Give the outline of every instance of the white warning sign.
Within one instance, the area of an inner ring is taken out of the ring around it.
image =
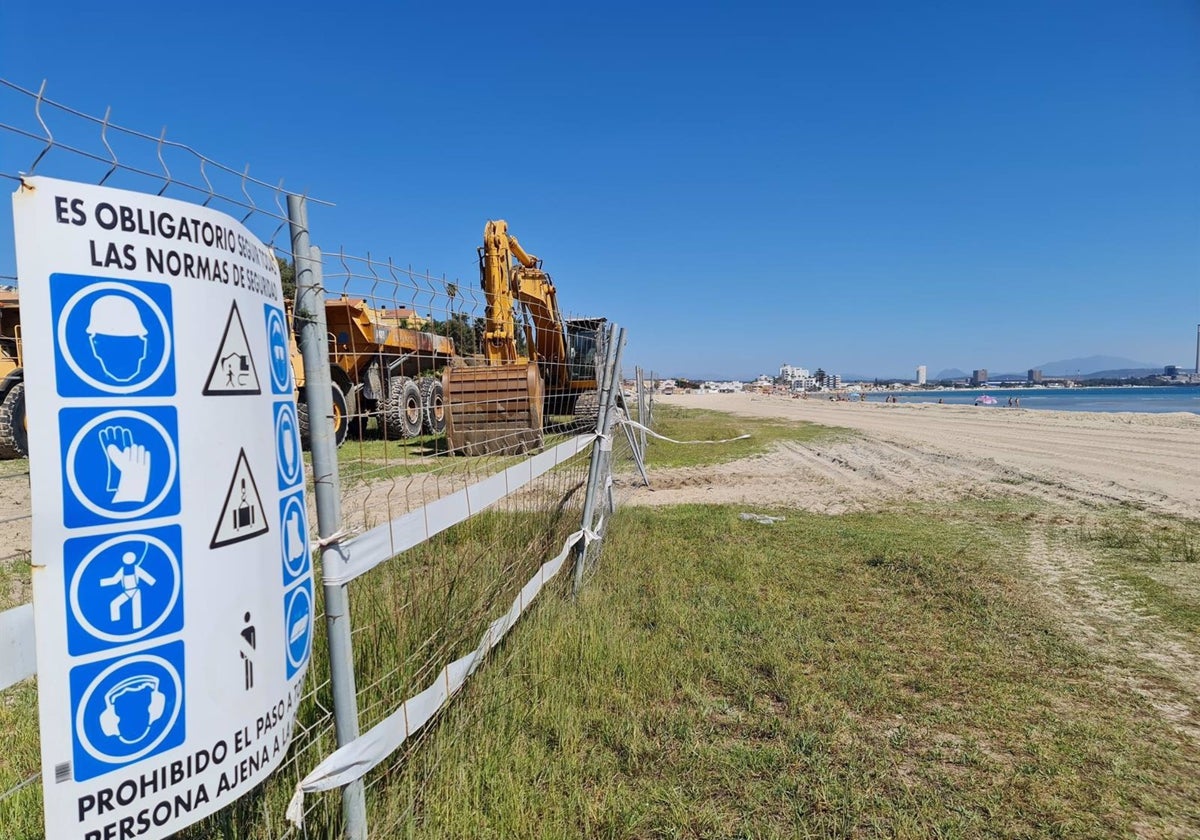
[[[313,645],[315,593],[288,315],[275,255],[237,220],[209,208],[173,199],[46,178],[27,177],[13,196],[30,453],[36,647],[46,840],[161,840],[226,806],[267,779],[286,759]]]
[[[239,453],[221,513],[213,533],[210,549],[229,545],[267,533],[269,529],[258,489],[243,448]]]
[[[261,391],[253,357],[236,301],[232,304],[219,347],[212,364],[207,383],[203,391],[204,396],[231,395],[259,395]]]

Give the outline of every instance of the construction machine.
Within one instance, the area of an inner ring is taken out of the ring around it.
[[[402,309],[387,310],[370,307],[365,300],[343,297],[325,300],[327,328],[331,337],[331,375],[335,388],[344,395],[343,407],[361,434],[370,418],[376,418],[383,433],[389,439],[411,438],[423,434],[440,434],[445,428],[442,379],[437,375],[457,356],[453,339],[415,328],[426,324],[426,320],[413,311]]]
[[[595,413],[597,335],[606,318],[564,320],[558,306],[556,288],[539,259],[525,251],[502,220],[487,221],[479,257],[481,284],[487,303],[481,354],[446,369],[443,376],[448,451],[471,455],[520,453],[541,447],[546,417]],[[517,307],[522,315],[522,334],[517,333]]]
[[[0,288],[0,459],[24,458],[28,455],[27,421],[25,405],[25,388],[23,380],[23,354],[18,297],[17,291],[10,287]]]

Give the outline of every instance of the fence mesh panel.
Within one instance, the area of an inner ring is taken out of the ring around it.
[[[596,425],[597,336],[605,330],[597,318],[568,319],[562,365],[530,372],[527,364],[497,365],[500,325],[477,276],[461,279],[414,270],[405,263],[335,249],[320,256],[333,407],[332,417],[309,417],[300,398],[301,427],[330,422],[340,443],[337,458],[343,528],[352,538],[522,463],[528,454],[591,432]],[[359,723],[364,732],[430,683],[448,663],[476,648],[488,624],[506,611],[523,583],[579,529],[589,468],[587,448],[424,543],[400,552],[349,584]],[[0,79],[0,177],[16,188],[24,175],[41,175],[167,196],[220,210],[239,220],[277,253],[286,285],[293,275],[286,186],[218,162],[166,135],[123,127],[109,113],[89,114],[53,100],[43,86],[36,91]],[[318,631],[290,753],[282,767],[257,790],[178,835],[185,838],[333,837],[342,825],[338,792],[306,797],[304,829],[294,829],[283,814],[297,782],[337,747],[326,634]],[[16,734],[16,744],[0,753],[0,821],[6,837],[33,838],[43,835],[35,677],[0,692],[0,731]],[[30,601],[30,504],[27,459],[0,460],[1,610]],[[366,777],[371,831],[380,832],[420,807],[420,778],[430,768],[410,761],[427,736],[423,729]],[[527,294],[512,306],[512,346],[526,358],[549,333],[540,263],[506,264]],[[638,479],[629,435],[615,426],[609,459],[617,480],[604,488],[597,512],[604,517]],[[19,335],[0,317],[0,377],[20,364]],[[566,597],[570,591],[569,566],[543,597]],[[0,263],[0,284],[20,286],[12,260]],[[316,626],[324,628],[323,597],[317,586]],[[13,254],[11,217],[4,215],[1,226]],[[587,551],[592,569],[600,556],[600,542]],[[636,401],[626,398],[627,413],[637,420]],[[309,467],[308,486],[311,509],[315,487]],[[541,437],[529,437],[530,424],[544,429]]]

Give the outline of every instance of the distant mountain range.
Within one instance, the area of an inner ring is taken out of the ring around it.
[[[1041,370],[1044,376],[1084,376],[1120,370],[1150,370],[1161,372],[1162,366],[1121,357],[1096,355],[1092,356],[1044,363],[1033,367]]]
[[[1162,366],[1114,356],[1096,355],[1048,362],[1032,366],[1033,369],[1039,369],[1045,377],[1133,378],[1162,373]],[[970,377],[970,372],[954,368],[939,371],[931,380],[935,381],[949,379],[965,379]],[[1027,374],[1026,370],[1008,373],[989,369],[989,378],[994,380],[1019,378],[1023,379]]]
[[[1163,367],[1122,357],[1098,355],[1047,362],[1030,367],[1042,371],[1043,376],[1049,378],[1068,377],[1107,379],[1136,378],[1163,373]],[[869,382],[878,380],[912,381],[912,374],[892,375],[844,373],[841,379],[846,382]],[[972,372],[954,368],[946,368],[928,377],[928,382],[969,379]],[[989,378],[994,381],[1026,378],[1028,369],[1010,373],[989,369]],[[721,381],[730,378],[723,374],[710,374],[687,377],[692,379]],[[744,381],[751,381],[754,377],[740,377]]]

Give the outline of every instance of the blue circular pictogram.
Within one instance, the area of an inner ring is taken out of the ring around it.
[[[268,306],[266,310],[266,324],[270,362],[270,368],[273,390],[277,393],[288,393],[292,390],[291,383],[291,367],[290,350],[285,319],[281,310]]]
[[[294,404],[288,402],[278,405],[275,420],[275,433],[277,452],[278,475],[281,489],[300,483],[303,473],[303,465],[299,425]]]
[[[297,587],[285,596],[285,626],[288,669],[289,678],[307,661],[312,625],[312,599],[308,581]]]
[[[69,592],[69,604],[74,618],[83,630],[98,640],[116,643],[132,642],[153,634],[171,615],[180,598],[182,579],[179,560],[174,549],[164,541],[148,534],[125,534],[108,539],[95,546],[82,558],[71,577]]]
[[[178,459],[173,434],[149,413],[129,410],[115,410],[102,413],[87,420],[72,436],[65,452],[64,467],[67,484],[77,502],[95,515],[109,519],[127,520],[143,516],[155,510],[175,487]]]
[[[183,698],[183,685],[179,668],[165,658],[149,654],[137,654],[119,660],[107,666],[89,681],[75,705],[75,732],[79,745],[93,758],[106,763],[128,763],[153,753],[171,734],[179,717]]]
[[[88,386],[104,393],[122,395],[146,390],[155,384],[168,368],[171,359],[172,341],[169,315],[151,295],[131,284],[113,281],[101,281],[87,285],[69,297],[58,313],[56,327],[58,349],[71,373]]]
[[[298,494],[285,498],[281,503],[281,538],[285,583],[305,573],[309,566],[310,554],[306,513],[302,501],[302,495]]]

